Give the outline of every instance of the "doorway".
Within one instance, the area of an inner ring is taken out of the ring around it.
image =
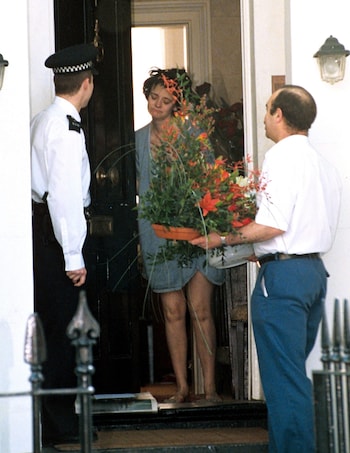
[[[132,152],[126,160],[114,159],[118,164],[117,172],[109,172],[110,167],[102,168],[99,163],[108,164],[106,158],[114,148],[133,142],[131,67],[129,47],[130,24],[144,27],[175,26],[181,25],[187,44],[183,45],[189,73],[193,76],[194,86],[206,81],[218,87],[223,74],[220,68],[228,66],[228,59],[217,60],[214,71],[211,67],[212,55],[211,50],[214,16],[218,13],[217,23],[228,23],[226,31],[223,26],[219,31],[224,37],[231,34],[232,19],[227,20],[222,10],[210,9],[211,0],[176,1],[154,0],[141,1],[137,0],[99,1],[97,12],[95,0],[85,3],[90,6],[86,11],[81,4],[78,12],[76,6],[67,0],[56,0],[56,45],[60,47],[94,38],[94,24],[97,16],[100,27],[99,32],[106,53],[96,84],[94,99],[84,120],[88,132],[87,136],[93,168],[102,171],[94,173],[92,192],[98,232],[92,239],[91,258],[95,278],[93,300],[91,308],[103,327],[103,334],[97,347],[95,380],[97,390],[102,393],[138,391],[139,387],[139,329],[140,302],[135,259],[136,254],[135,239],[137,235],[134,208],[135,196]],[[231,13],[239,4],[239,0],[223,0],[221,6],[225,4]],[[112,223],[118,227],[110,234],[110,229],[106,227]],[[225,44],[225,38],[223,43],[214,45],[221,51]],[[120,181],[115,185],[115,174],[121,175]],[[212,54],[222,59],[222,54],[218,51]],[[131,22],[129,12],[130,4],[132,8]],[[236,93],[229,101],[237,100]],[[128,263],[128,272],[125,272],[125,263]],[[82,25],[81,17],[87,19]],[[222,93],[227,92],[225,84]],[[115,249],[124,252],[116,254]],[[125,244],[130,245],[126,251]]]
[[[235,102],[237,96],[242,97],[242,89],[236,90],[239,94],[233,94],[231,98],[227,98],[227,93],[229,89],[222,80],[225,78],[215,58],[215,70],[212,70],[211,45],[217,43],[221,37],[211,40],[214,20],[210,11],[210,0],[187,2],[180,0],[170,5],[161,0],[145,1],[133,0],[132,29],[132,50],[134,101],[134,122],[136,130],[149,122],[150,118],[147,112],[147,104],[142,91],[143,82],[149,76],[148,71],[154,66],[162,68],[177,67],[184,67],[189,73],[194,82],[194,87],[208,81],[212,86],[216,80],[220,88],[209,93],[220,97],[222,94],[227,102]],[[217,296],[217,305],[220,309],[215,313],[218,323],[217,329],[222,334],[218,340],[220,363],[218,367],[226,366],[223,373],[231,374],[232,354],[242,370],[239,377],[240,381],[244,380],[246,388],[238,392],[236,387],[236,394],[244,399],[248,399],[248,332],[246,319],[237,327],[237,320],[231,325],[229,309],[221,308],[226,304],[227,290],[232,297],[235,291],[230,285],[233,282],[242,286],[236,290],[237,299],[242,304],[247,305],[247,266],[227,272],[228,285]],[[195,353],[190,361],[193,379],[193,385],[195,393],[202,393],[202,375],[198,359]],[[232,334],[231,327],[235,333],[241,328],[245,343],[241,357],[237,355],[237,351],[232,348],[233,343],[228,341],[227,337]],[[239,1],[223,2],[231,14],[237,13],[237,6],[239,18]],[[216,19],[223,22],[224,26],[221,33],[227,36],[233,33],[230,24],[222,17]],[[241,68],[240,52],[237,52],[237,64]],[[240,34],[237,34],[235,44],[240,47]],[[152,351],[153,362],[159,360],[154,355],[158,351]],[[237,85],[241,83],[241,70]],[[167,346],[164,341],[163,348]],[[165,360],[163,355],[160,360]],[[237,24],[240,25],[240,17]]]

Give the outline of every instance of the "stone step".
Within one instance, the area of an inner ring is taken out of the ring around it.
[[[221,403],[206,403],[201,402],[174,404],[158,404],[158,411],[146,413],[115,411],[115,405],[111,404],[111,411],[107,410],[103,413],[94,415],[93,423],[98,435],[93,444],[93,453],[117,453],[152,452],[165,453],[190,452],[199,453],[211,451],[218,453],[264,453],[268,451],[267,415],[265,403],[261,401],[225,401]],[[43,449],[43,453],[69,452],[81,452],[78,444],[56,445],[54,449]]]
[[[95,415],[93,419],[94,426],[101,430],[106,429],[124,430],[133,429],[141,430],[144,429],[181,428],[230,427],[261,427],[266,428],[267,424],[267,412],[265,402],[261,401],[231,401],[233,400],[219,403],[198,402],[175,404],[158,404],[158,408],[157,412],[144,413],[141,414],[137,412],[133,413],[107,412],[99,415]]]
[[[211,451],[218,453],[227,453],[231,452],[240,453],[264,453],[268,451],[268,435],[266,429],[258,427],[244,428],[229,428],[194,428],[180,429],[118,430],[104,430],[98,432],[98,438],[93,444],[93,453],[99,453],[156,452],[161,453],[176,452],[190,452],[199,453]],[[79,452],[80,448],[78,444],[57,445],[53,451],[66,452]],[[43,453],[50,453],[50,450],[45,449]]]

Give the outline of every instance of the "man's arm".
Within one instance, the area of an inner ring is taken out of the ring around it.
[[[245,243],[253,243],[266,241],[271,239],[284,233],[284,231],[276,228],[259,224],[254,221],[240,228],[237,234],[229,233],[226,237],[226,245],[233,245]],[[196,238],[190,241],[191,245],[196,245],[200,247],[210,249],[222,246],[221,236],[217,233],[212,232],[207,235]]]

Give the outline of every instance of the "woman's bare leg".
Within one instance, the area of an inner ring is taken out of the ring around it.
[[[196,340],[197,350],[202,368],[204,381],[205,398],[210,401],[219,401],[220,399],[216,391],[215,376],[216,340],[216,332],[215,325],[212,313],[212,300],[214,287],[206,278],[203,274],[197,272],[188,284],[187,294],[187,298],[195,335]]]
[[[176,379],[177,387],[177,393],[171,398],[168,401],[180,403],[185,401],[188,396],[189,391],[187,379],[187,343],[186,320],[186,310],[187,312],[186,300],[183,291],[172,291],[174,292],[162,293],[161,298],[165,319],[165,329],[167,342],[172,364]]]

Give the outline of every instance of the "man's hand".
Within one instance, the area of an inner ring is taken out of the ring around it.
[[[240,228],[234,233],[228,234],[226,238],[227,245],[235,245],[245,243],[255,243],[269,240],[282,234],[286,231],[272,227],[258,224],[254,221]],[[196,245],[204,249],[210,249],[222,246],[220,235],[217,233],[212,232],[206,236],[202,236],[189,241],[192,245]]]
[[[189,242],[193,245],[195,245],[204,249],[211,249],[215,248],[220,247],[222,246],[221,239],[219,234],[212,232],[214,233],[210,233],[206,236],[204,236],[198,237],[190,241]]]
[[[86,268],[84,268],[76,270],[72,271],[66,271],[66,275],[70,278],[73,284],[78,287],[82,286],[85,282],[87,273]]]

